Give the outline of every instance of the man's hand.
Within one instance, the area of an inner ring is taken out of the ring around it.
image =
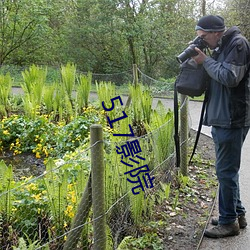
[[[203,63],[207,56],[198,48],[196,46],[195,49],[198,54],[197,56],[192,57],[196,62],[198,64],[203,64]]]

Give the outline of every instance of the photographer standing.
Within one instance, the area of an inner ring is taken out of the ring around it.
[[[197,64],[202,64],[210,77],[211,78],[208,89],[208,98],[205,117],[204,118],[204,125],[212,126],[212,135],[215,146],[216,158],[216,172],[219,183],[219,219],[212,219],[213,227],[204,231],[207,237],[217,238],[238,235],[241,228],[245,228],[247,224],[245,216],[246,211],[242,204],[240,199],[239,182],[239,173],[241,158],[241,152],[242,146],[249,129],[250,123],[250,78],[249,74],[250,68],[250,46],[248,41],[241,34],[240,30],[235,26],[225,31],[224,19],[219,16],[209,15],[201,18],[198,22],[195,28],[198,36],[204,39],[208,46],[213,52],[211,58],[204,54],[200,49],[195,48],[199,55],[193,57]]]

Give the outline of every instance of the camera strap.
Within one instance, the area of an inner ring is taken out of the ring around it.
[[[205,91],[205,94],[202,106],[200,117],[198,128],[196,135],[196,137],[192,153],[190,157],[189,164],[191,164],[193,156],[194,156],[198,143],[202,127],[203,119],[204,115],[207,102],[208,91]]]
[[[178,97],[178,93],[176,87],[176,83],[174,86],[174,124],[175,132],[174,136],[176,155],[176,167],[180,168],[180,161],[181,163],[180,156],[180,147],[179,128],[179,112]],[[191,164],[194,154],[195,154],[199,139],[202,127],[202,124],[206,106],[208,93],[207,92],[209,91],[205,91],[205,95],[204,100],[202,106],[199,123],[197,133],[196,131],[196,135],[195,142],[193,148],[192,153],[189,160],[189,164]]]
[[[174,139],[175,143],[176,157],[176,167],[179,168],[180,166],[180,147],[179,130],[179,115],[178,108],[179,110],[178,101],[178,91],[177,93],[176,82],[174,85],[174,126],[175,130]]]

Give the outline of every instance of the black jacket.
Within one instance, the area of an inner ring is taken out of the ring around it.
[[[208,100],[205,117],[204,118],[204,125],[213,126],[217,126],[225,128],[238,128],[248,126],[250,126],[250,74],[249,76],[250,68],[250,46],[248,40],[240,34],[240,30],[236,27],[233,27],[226,31],[222,39],[219,49],[215,50],[212,57],[207,57],[203,64],[205,69],[211,78],[208,95]]]

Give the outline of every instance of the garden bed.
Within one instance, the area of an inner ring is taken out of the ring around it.
[[[163,199],[161,203],[154,205],[154,213],[146,223],[142,223],[139,229],[134,228],[133,222],[130,220],[130,227],[128,224],[127,233],[123,241],[130,240],[126,245],[130,249],[153,249],[151,250],[164,249],[175,250],[186,249],[190,250],[197,249],[201,241],[204,229],[214,202],[217,188],[217,183],[213,164],[214,158],[214,151],[212,139],[204,135],[201,135],[197,150],[197,154],[194,158],[194,163],[189,166],[188,178],[178,177],[175,169],[171,183],[171,190],[168,199]],[[13,169],[16,177],[27,176],[31,174],[35,176],[43,173],[45,169],[42,159],[37,159],[34,154],[29,154],[25,153],[15,156],[5,157],[5,163],[13,165]],[[194,132],[191,130],[191,137],[194,138]],[[118,249],[122,250],[122,243]]]
[[[44,173],[45,170],[44,159],[37,159],[33,153],[23,153],[18,155],[14,155],[12,154],[14,153],[10,152],[9,153],[5,153],[5,156],[0,156],[0,160],[4,160],[5,164],[7,165],[11,164],[13,168],[14,175],[16,180],[20,179],[21,177],[38,176]]]
[[[49,246],[50,249],[61,249],[65,242],[70,240],[69,234],[73,220],[78,212],[78,205],[81,199],[81,195],[86,186],[91,166],[90,157],[90,125],[101,124],[103,128],[105,155],[105,205],[107,209],[107,239],[108,249],[144,249],[181,249],[188,245],[193,250],[199,241],[216,193],[216,181],[213,165],[208,157],[209,149],[213,152],[211,139],[202,136],[194,163],[189,168],[188,176],[182,176],[174,166],[173,114],[162,102],[158,102],[154,110],[152,110],[153,97],[150,91],[141,85],[134,86],[130,85],[131,105],[124,111],[123,102],[112,83],[97,83],[97,100],[89,106],[91,75],[79,76],[76,86],[75,65],[67,65],[62,71],[62,82],[49,86],[45,84],[45,71],[34,66],[24,73],[23,97],[13,96],[1,106],[0,149],[7,164],[1,163],[0,227],[1,245],[8,249],[13,246],[42,247]],[[91,212],[82,239],[76,238],[77,249],[91,249],[93,245],[93,229],[92,214]],[[140,192],[132,193],[135,187],[128,182],[127,175],[136,164],[140,166],[132,177],[144,178],[146,190],[141,187]],[[147,186],[143,171],[137,171],[143,167],[155,176],[154,185]],[[8,74],[5,78],[6,91],[4,100],[9,98],[11,87],[11,79]],[[131,148],[132,142],[123,136],[133,134],[133,145],[138,145],[137,149]],[[123,153],[119,150],[127,146],[132,150]],[[34,84],[33,73],[39,81],[40,85]],[[76,87],[76,95],[71,94]],[[7,167],[10,162],[13,167]],[[5,152],[12,152],[10,156]]]

